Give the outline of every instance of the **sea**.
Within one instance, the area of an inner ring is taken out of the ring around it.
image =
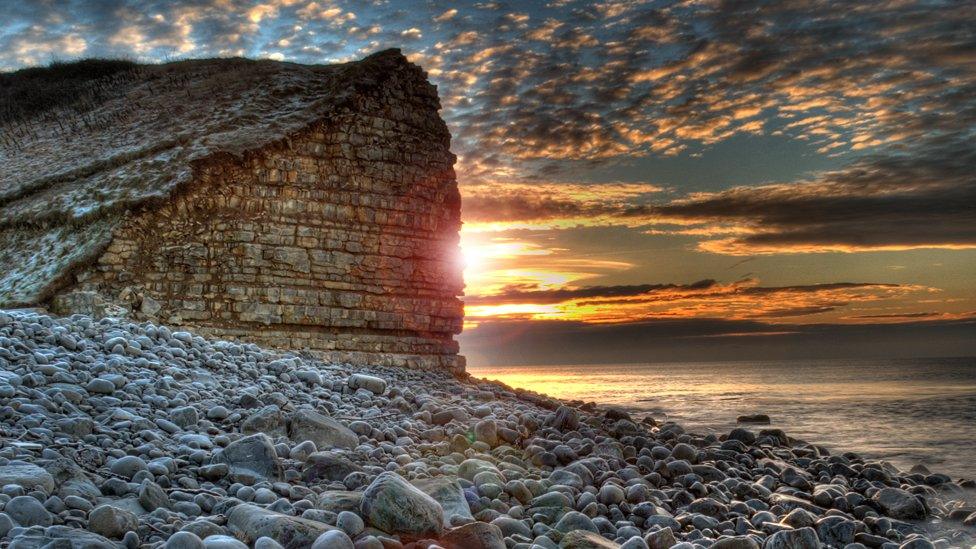
[[[976,479],[976,357],[863,360],[806,360],[743,362],[663,363],[467,367],[470,374],[561,398],[623,406],[637,419],[648,415],[659,421],[674,420],[690,432],[723,434],[734,428],[739,415],[763,413],[771,417],[771,428],[781,428],[790,436],[826,447],[833,453],[852,451],[865,457],[888,460],[903,470],[922,463],[931,470],[959,478]]]

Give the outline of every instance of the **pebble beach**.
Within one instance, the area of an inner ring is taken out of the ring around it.
[[[976,483],[918,467],[906,470],[793,438],[787,431],[744,425],[722,434],[694,434],[675,423],[633,418],[621,408],[557,399],[497,383],[435,371],[328,364],[306,355],[267,350],[251,344],[211,340],[158,325],[79,316],[56,318],[29,311],[0,311],[0,545],[11,548],[320,549],[556,549],[622,548],[631,549],[880,547],[909,549],[971,547],[976,543]]]

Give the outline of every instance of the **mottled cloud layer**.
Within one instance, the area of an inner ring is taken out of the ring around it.
[[[189,56],[246,55],[320,63],[351,59],[383,47],[398,46],[428,70],[442,93],[445,116],[453,130],[468,218],[475,221],[533,222],[560,219],[552,225],[673,222],[699,224],[698,234],[734,234],[701,242],[700,250],[723,253],[842,251],[928,247],[974,247],[974,138],[976,119],[976,6],[966,2],[753,0],[557,2],[534,4],[424,2],[417,4],[322,0],[130,0],[119,2],[25,2],[5,6],[7,19],[0,33],[0,66],[9,68],[61,58],[97,55],[159,60]],[[677,188],[674,202],[599,203],[574,196],[571,186],[557,195],[526,196],[525,182],[572,182],[579,167],[693,151],[747,133],[809,141],[822,154],[848,159],[848,167],[806,179],[683,197]]]

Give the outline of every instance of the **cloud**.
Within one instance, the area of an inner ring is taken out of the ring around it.
[[[464,218],[477,226],[557,228],[616,225],[640,227],[649,234],[697,236],[699,251],[736,255],[782,253],[849,252],[930,248],[957,249],[976,248],[976,152],[970,141],[942,140],[934,144],[927,140],[899,153],[869,155],[841,169],[818,174],[810,180],[738,187],[721,191],[696,193],[668,201],[660,201],[662,187],[651,186],[645,191],[618,192],[611,186],[591,185],[587,194],[579,184],[544,185],[495,183],[464,188]],[[606,192],[604,200],[594,195]]]
[[[465,303],[470,305],[489,304],[524,303],[556,303],[580,299],[606,299],[626,297],[644,296],[666,292],[672,293],[679,291],[697,291],[706,290],[717,285],[716,280],[703,280],[688,285],[670,284],[651,284],[607,286],[593,286],[578,288],[565,288],[544,290],[510,287],[500,294],[476,296],[465,298]]]
[[[452,8],[445,11],[439,15],[433,18],[434,21],[439,23],[447,21],[454,18],[458,13],[457,9]]]
[[[867,6],[839,0],[816,4],[794,0],[778,2],[665,2],[617,1],[588,5],[555,1],[529,16],[499,3],[463,4],[442,11],[406,10],[393,4],[351,5],[344,2],[276,0],[131,0],[87,5],[45,3],[31,7],[10,7],[11,27],[42,29],[42,33],[0,38],[0,56],[8,66],[41,61],[48,51],[78,56],[80,48],[55,49],[58,41],[73,34],[91,42],[83,52],[162,59],[172,55],[259,54],[288,34],[301,46],[278,51],[291,61],[320,62],[407,41],[412,53],[432,55],[440,48],[450,69],[435,77],[447,105],[471,105],[445,113],[457,136],[456,146],[467,161],[465,176],[478,177],[497,162],[529,174],[533,163],[552,158],[602,160],[642,154],[669,154],[743,133],[779,132],[813,142],[830,153],[888,147],[937,132],[968,132],[973,126],[974,43],[971,31],[976,15],[964,2],[933,8],[922,2],[878,2]],[[351,29],[383,28],[383,33],[347,33]],[[35,47],[37,55],[17,54],[25,43]],[[123,28],[126,39],[111,41]]]
[[[662,187],[648,183],[591,183],[547,182],[519,183],[486,182],[480,185],[465,187],[462,205],[462,213],[469,230],[483,228],[505,229],[514,225],[544,227],[563,226],[577,224],[591,225],[612,223],[623,212],[638,205],[647,203],[655,196],[663,191]]]
[[[494,292],[464,298],[466,319],[471,324],[516,318],[526,320],[575,320],[591,323],[628,323],[657,318],[713,318],[782,320],[826,314],[856,306],[861,309],[914,295],[932,293],[937,291],[923,286],[880,283],[862,283],[844,282],[806,285],[762,286],[758,280],[748,278],[729,283],[709,279],[687,284],[654,284],[599,286],[569,286],[540,288],[525,284],[511,285]]]
[[[710,229],[711,234],[739,233],[731,237],[705,240],[700,243],[701,250],[738,255],[792,252],[895,250],[922,248],[976,249],[976,173],[971,169],[976,163],[976,150],[969,141],[912,148],[910,153],[868,157],[842,170],[822,174],[815,181],[735,188],[719,192],[697,194],[665,205],[649,208],[645,213],[659,221],[676,221]]]
[[[417,40],[423,37],[422,32],[419,28],[411,27],[400,32],[400,36],[405,39],[410,40]]]

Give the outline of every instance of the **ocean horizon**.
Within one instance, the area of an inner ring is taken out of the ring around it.
[[[847,360],[843,359],[556,365],[471,366],[467,372],[476,377],[497,380],[514,387],[528,389],[559,398],[621,406],[638,419],[649,415],[659,422],[675,421],[691,432],[725,434],[738,425],[755,429],[779,427],[792,437],[825,447],[833,453],[854,452],[868,458],[884,459],[905,470],[919,464],[954,477],[976,478],[976,388],[976,357]],[[737,416],[758,413],[770,415],[771,425],[737,424]]]

